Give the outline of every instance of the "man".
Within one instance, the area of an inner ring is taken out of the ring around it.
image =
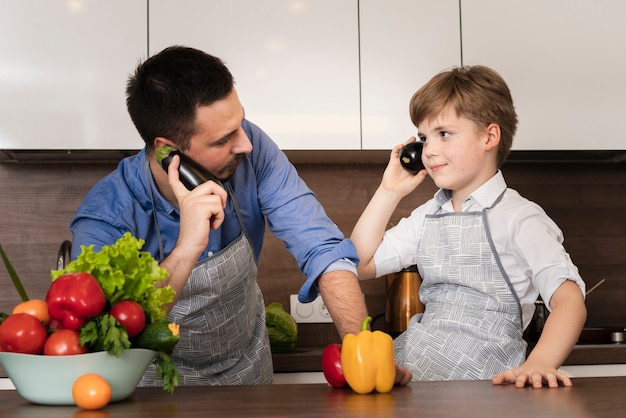
[[[192,48],[174,46],[164,50],[141,63],[127,84],[127,108],[146,145],[137,155],[122,160],[117,169],[97,184],[87,195],[71,225],[73,236],[73,259],[83,245],[95,244],[96,248],[113,243],[127,231],[146,241],[143,250],[150,252],[171,275],[162,285],[170,285],[177,293],[168,318],[181,326],[181,338],[173,355],[184,385],[235,384],[258,384],[272,382],[272,361],[264,319],[264,301],[256,281],[257,261],[262,248],[266,219],[272,232],[284,242],[307,278],[298,295],[302,302],[311,301],[321,292],[340,335],[358,332],[360,323],[367,314],[356,274],[357,257],[353,244],[339,231],[274,142],[259,128],[246,119],[230,72],[219,59]],[[156,160],[155,149],[165,145],[176,148],[199,164],[218,180],[204,183],[190,191],[179,180],[179,156],[174,157],[166,173]],[[141,385],[161,385],[154,371],[148,370]]]

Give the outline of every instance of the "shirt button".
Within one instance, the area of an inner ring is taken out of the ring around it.
[[[207,256],[211,257],[212,255],[213,257],[213,252],[212,251],[208,251]]]

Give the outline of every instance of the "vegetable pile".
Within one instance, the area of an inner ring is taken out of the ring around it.
[[[143,348],[157,351],[154,361],[157,373],[162,380],[164,389],[172,393],[178,384],[179,375],[171,356],[174,347],[178,341],[178,326],[167,322],[167,305],[174,300],[174,291],[170,286],[160,287],[155,285],[169,276],[167,270],[161,268],[150,253],[140,251],[145,242],[127,233],[115,243],[95,252],[92,246],[82,246],[80,255],[63,269],[51,271],[52,283],[49,288],[45,300],[29,300],[14,270],[0,246],[0,254],[23,301],[15,307],[11,315],[0,314],[0,350],[27,354],[68,355],[99,351],[106,351],[118,357],[128,348]]]
[[[358,394],[366,394],[375,391],[381,393],[387,393],[391,391],[394,385],[395,377],[395,364],[393,354],[393,340],[389,335],[381,331],[370,332],[367,328],[372,317],[367,317],[362,323],[361,332],[357,335],[348,334],[344,336],[342,344],[329,344],[322,353],[322,370],[327,381],[332,387],[341,388],[348,386]]]

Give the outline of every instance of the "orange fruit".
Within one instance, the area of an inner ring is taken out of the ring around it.
[[[18,313],[26,313],[36,317],[45,325],[49,324],[51,320],[50,316],[48,312],[48,306],[46,301],[37,299],[33,299],[26,301],[22,302],[15,306],[12,312],[13,314]]]
[[[77,406],[86,410],[96,410],[104,407],[111,401],[112,391],[110,385],[102,376],[94,373],[88,373],[77,378],[74,383],[72,389],[72,397]]]

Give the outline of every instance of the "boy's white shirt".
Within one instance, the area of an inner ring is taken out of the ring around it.
[[[493,205],[501,194],[505,192],[500,202],[487,212],[487,218],[494,245],[503,267],[511,282],[522,304],[524,328],[530,323],[535,308],[534,303],[540,293],[544,301],[549,301],[556,289],[567,279],[575,281],[584,296],[585,284],[576,268],[563,246],[563,235],[560,229],[548,216],[540,206],[523,197],[516,191],[508,188],[500,170],[494,176],[471,194],[462,205],[462,212],[480,211]],[[396,272],[408,266],[417,264],[417,250],[421,237],[425,215],[454,212],[449,191],[441,189],[430,200],[416,208],[408,218],[404,218],[394,227],[385,232],[383,239],[374,256],[377,277]]]

